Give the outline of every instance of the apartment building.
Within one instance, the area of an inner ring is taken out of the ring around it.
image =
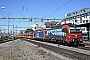
[[[81,10],[70,13],[66,14],[65,15],[64,21],[66,21],[66,23],[70,22],[76,24],[81,24],[90,23],[90,8],[83,8],[85,9],[81,9]]]

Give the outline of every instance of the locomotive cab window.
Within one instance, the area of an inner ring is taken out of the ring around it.
[[[67,29],[65,28],[63,28],[62,31],[63,32],[67,33]]]
[[[70,32],[75,33],[79,33],[80,31],[80,26],[78,25],[70,25]]]

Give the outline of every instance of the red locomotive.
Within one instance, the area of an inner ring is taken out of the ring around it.
[[[70,24],[66,25],[63,25],[62,28],[63,33],[64,32],[65,32],[66,36],[65,39],[66,37],[65,42],[66,43],[68,44],[73,43],[75,45],[79,45],[80,43],[81,41],[82,43],[82,31],[80,26],[79,25],[75,25]],[[63,28],[64,30],[63,32]]]
[[[46,41],[59,43],[70,44],[79,45],[82,41],[82,37],[81,39],[82,33],[82,31],[80,26],[71,24],[64,24],[64,25],[56,27],[51,27],[51,29],[39,31],[38,33],[35,33],[35,37],[38,39]],[[42,35],[39,33],[43,32]]]

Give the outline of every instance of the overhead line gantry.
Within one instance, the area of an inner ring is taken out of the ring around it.
[[[10,20],[15,21],[24,21],[31,22],[35,20],[35,19],[40,20],[41,20],[42,23],[44,19],[45,20],[60,20],[60,21],[64,19],[54,18],[34,18],[30,17],[32,18],[0,18],[0,20],[7,20],[12,21]]]

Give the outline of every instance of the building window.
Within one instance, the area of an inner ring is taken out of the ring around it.
[[[90,15],[90,11],[88,14]]]
[[[80,17],[80,23],[82,23],[82,17]]]
[[[86,30],[88,31],[88,27]],[[90,27],[89,30],[90,32]]]
[[[73,18],[78,18],[76,16]]]
[[[84,17],[84,14],[80,15],[83,17]]]
[[[82,31],[85,31],[85,28],[82,28]]]
[[[86,19],[88,15],[88,14],[89,13],[85,13]]]
[[[77,17],[75,16],[72,18],[75,19]]]
[[[75,18],[73,17],[72,17],[73,19]]]
[[[86,15],[85,13],[83,17],[84,17],[85,19]]]
[[[68,18],[65,19],[68,20]]]
[[[70,17],[70,20],[72,20],[72,17]]]
[[[75,13],[78,14],[78,12]]]
[[[85,10],[82,11],[85,12]]]
[[[77,20],[74,21],[77,22]]]
[[[68,15],[71,16],[71,14]]]
[[[73,13],[74,15],[76,14],[74,13]]]
[[[90,13],[87,13],[87,17],[88,15],[89,17]]]
[[[68,15],[67,13],[67,16],[71,16],[70,12]]]
[[[85,20],[83,20],[83,23],[85,23]]]
[[[80,17],[80,15],[77,15],[77,17]]]
[[[88,20],[86,20],[86,23],[88,23]]]

